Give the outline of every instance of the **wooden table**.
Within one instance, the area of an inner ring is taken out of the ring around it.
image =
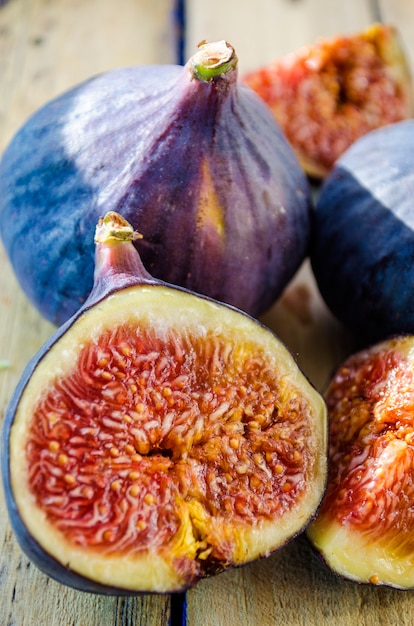
[[[22,554],[10,529],[2,497],[0,493],[0,624],[19,626],[58,626],[166,625],[211,626],[324,625],[351,626],[412,625],[414,621],[414,597],[413,593],[357,585],[337,579],[323,567],[311,552],[302,535],[270,558],[199,583],[197,587],[184,596],[145,596],[133,598],[95,596],[68,589],[49,579],[35,568]],[[9,0],[0,10],[0,152],[32,111],[63,90],[96,73],[118,66],[145,63],[176,63],[180,29],[173,0]],[[200,40],[226,39],[236,47],[242,71],[254,68],[319,37],[357,31],[378,19],[397,24],[414,67],[414,0],[253,0],[187,0],[184,58],[190,56]],[[306,261],[280,300],[263,319],[285,340],[312,381],[322,390],[335,367],[352,348],[350,339],[321,302]],[[30,305],[17,284],[4,253],[0,248],[0,418],[4,415],[9,398],[25,364],[54,329]]]

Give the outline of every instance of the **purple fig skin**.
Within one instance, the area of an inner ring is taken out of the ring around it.
[[[161,593],[157,591],[138,591],[103,584],[81,575],[58,561],[51,555],[35,540],[25,524],[17,506],[13,491],[10,446],[11,433],[21,400],[34,372],[55,344],[70,330],[72,325],[95,306],[99,306],[102,301],[122,290],[137,286],[144,286],[149,289],[166,286],[206,301],[214,301],[207,296],[201,296],[181,287],[174,287],[163,281],[154,278],[148,273],[133,245],[118,245],[121,242],[138,240],[137,233],[130,228],[125,230],[125,235],[117,229],[113,239],[109,238],[105,220],[99,222],[95,235],[94,286],[87,300],[75,314],[57,329],[27,365],[17,386],[7,409],[3,424],[1,444],[1,467],[5,499],[12,528],[22,550],[33,563],[43,572],[60,583],[84,592],[108,595],[130,596],[145,593]],[[297,536],[303,528],[286,538],[286,542]],[[109,221],[117,218],[116,214],[108,214]],[[230,305],[221,305],[226,309],[238,310]],[[320,451],[323,459],[327,458],[325,449]],[[310,511],[308,522],[314,517],[315,513]],[[168,592],[183,592],[181,587]],[[263,326],[260,322],[254,320],[256,326]],[[210,565],[209,575],[215,573]],[[323,484],[319,487],[322,498]],[[199,580],[192,579],[192,586]],[[222,571],[222,567],[217,566],[217,571]],[[117,245],[116,251],[110,248]],[[102,223],[104,227],[100,230]]]
[[[15,502],[12,489],[10,461],[10,437],[15,415],[21,398],[34,371],[52,347],[71,327],[76,320],[107,297],[120,290],[139,285],[154,286],[166,284],[150,276],[144,267],[140,258],[132,247],[126,245],[119,247],[116,255],[110,254],[107,242],[101,246],[97,240],[94,257],[94,281],[93,288],[84,304],[75,312],[73,316],[57,329],[27,364],[12,396],[3,421],[0,453],[2,478],[6,505],[12,529],[21,549],[35,566],[49,577],[64,585],[83,592],[111,596],[139,596],[142,592],[102,584],[79,574],[66,567],[46,552],[33,537],[24,523]],[[159,593],[159,591],[145,591],[145,593]],[[178,287],[180,291],[188,291]]]
[[[60,325],[84,303],[93,285],[93,249],[90,243],[99,216],[111,210],[122,214],[144,237],[136,245],[144,264],[153,276],[232,305],[256,317],[272,306],[307,254],[310,235],[310,189],[305,174],[267,107],[253,91],[237,82],[237,60],[221,73],[204,79],[197,76],[190,59],[186,66],[141,66],[117,69],[96,77],[68,91],[36,112],[13,138],[0,163],[0,233],[16,275],[28,298],[48,320]]]
[[[95,255],[95,265],[94,287],[84,305],[68,320],[56,330],[27,365],[15,390],[5,416],[2,429],[1,450],[1,467],[5,499],[10,521],[15,535],[22,550],[35,565],[44,573],[60,583],[81,591],[98,594],[126,596],[139,595],[136,591],[106,586],[85,577],[65,567],[45,551],[33,537],[28,530],[22,519],[16,504],[11,486],[10,455],[9,441],[15,414],[21,397],[35,369],[52,347],[70,328],[79,317],[106,297],[119,290],[138,284],[157,285],[161,281],[155,281],[145,270],[138,255],[132,254],[129,246],[122,246],[123,256],[118,253],[116,259],[120,262],[118,266],[107,264],[107,247],[97,245]]]

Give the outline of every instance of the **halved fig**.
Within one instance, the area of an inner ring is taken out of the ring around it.
[[[328,487],[318,514],[307,530],[308,537],[332,570],[342,576],[355,581],[406,589],[414,588],[414,342],[414,335],[393,337],[350,356],[335,374],[326,395],[328,408],[330,438]]]
[[[272,332],[239,310],[153,279],[144,269],[132,241],[135,237],[132,227],[116,213],[109,213],[97,226],[95,286],[84,307],[52,336],[27,368],[9,406],[4,425],[2,464],[5,492],[12,525],[23,549],[41,569],[61,582],[88,591],[107,593],[169,592],[189,588],[201,578],[269,554],[304,529],[321,501],[327,474],[326,407],[323,399],[302,374],[290,353]]]
[[[413,110],[411,73],[406,55],[398,33],[392,25],[374,24],[361,32],[349,35],[339,35],[330,39],[322,39],[312,45],[306,46],[244,76],[242,81],[256,91],[269,106],[295,151],[305,171],[314,178],[324,178],[331,169],[337,158],[357,139],[371,130],[413,116]]]

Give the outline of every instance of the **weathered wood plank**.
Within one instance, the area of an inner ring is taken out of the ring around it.
[[[256,0],[252,2],[224,2],[220,0],[211,0],[207,3],[196,0],[188,0],[186,12],[186,57],[191,56],[199,41],[205,39],[210,41],[225,39],[234,46],[238,54],[240,71],[249,71],[299,47],[313,42],[316,38],[333,36],[339,32],[350,33],[358,30],[373,18],[372,3],[368,0],[360,0],[356,2],[343,2],[336,0]]]
[[[411,594],[389,589],[360,586],[342,580],[329,573],[312,552],[305,538],[300,536],[270,558],[201,582],[197,588],[188,593],[187,604],[188,624],[192,626],[226,626],[230,623],[240,623],[246,626],[283,624],[287,626],[321,626],[335,624],[343,626],[385,626],[393,623],[407,626],[414,622],[414,607]],[[252,3],[226,3],[216,0],[203,4],[189,0],[187,12],[187,56],[198,41],[204,39],[227,39],[238,51],[241,71],[253,69],[303,45],[335,34],[356,32],[380,18],[397,26],[412,64],[414,60],[414,2],[399,0],[368,1],[355,3],[336,0],[257,0]],[[334,369],[354,348],[351,338],[332,317],[319,296],[307,261],[279,301],[262,319],[277,332],[296,355],[299,363],[312,381],[321,391],[325,388]]]
[[[346,582],[328,573],[316,559],[303,537],[299,537],[273,556],[249,566],[222,574],[211,580],[202,581],[189,595],[187,613],[189,626],[227,626],[232,623],[247,626],[272,626],[280,624],[284,626],[357,626],[387,626],[394,624],[401,626],[412,626],[414,615],[412,594],[389,589],[365,587]]]
[[[44,102],[81,80],[112,67],[137,63],[173,62],[175,53],[174,30],[171,26],[172,4],[171,0],[60,0],[10,0],[0,11],[0,152],[26,117]],[[304,538],[300,537],[268,559],[200,583],[188,596],[187,626],[226,626],[231,623],[249,626],[292,625],[320,626],[335,623],[345,626],[385,626],[389,624],[411,625],[414,620],[414,611],[411,593],[357,586],[337,579],[323,568],[311,551]],[[201,39],[228,39],[238,51],[241,71],[248,70],[320,37],[358,30],[379,17],[398,26],[412,62],[414,58],[414,3],[410,0],[361,0],[356,3],[333,0],[257,0],[253,3],[216,0],[187,0],[187,58]],[[27,626],[48,625],[101,626],[136,624],[151,626],[167,625],[171,616],[171,605],[169,597],[111,598],[81,593],[62,587],[39,572],[22,555],[11,532],[0,492],[0,623]],[[352,347],[349,337],[327,311],[318,294],[306,262],[281,299],[263,320],[279,334],[296,355],[301,366],[319,389],[324,389],[333,369]],[[0,362],[6,362],[0,370],[0,413],[2,417],[11,394],[25,364],[54,329],[30,306],[17,284],[0,246]]]
[[[171,63],[176,58],[175,28],[173,21],[174,0],[139,0],[118,0],[116,4],[109,0],[60,0],[54,3],[43,0],[10,0],[0,11],[0,152],[20,124],[37,108],[46,101],[79,82],[93,75],[119,66],[148,63]]]
[[[169,63],[175,60],[174,26],[171,21],[173,2],[169,0],[118,0],[115,4],[110,0],[60,0],[56,3],[45,0],[11,0],[0,9],[0,152],[18,128],[34,110],[59,93],[94,74],[116,67],[141,63]],[[144,596],[136,598],[117,598],[84,594],[64,587],[49,579],[32,566],[22,554],[10,529],[3,501],[3,495],[0,491],[0,624],[26,626],[45,624],[49,626],[108,626],[133,624],[160,626],[169,624],[171,610],[170,597]],[[54,327],[42,319],[29,303],[17,284],[2,247],[0,248],[0,415],[2,419],[11,394],[26,363],[51,333]]]

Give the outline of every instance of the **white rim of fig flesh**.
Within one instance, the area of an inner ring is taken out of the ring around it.
[[[231,521],[210,517],[207,521],[212,528],[224,529],[231,546],[230,565],[239,565],[269,554],[300,532],[313,516],[321,500],[326,482],[327,462],[326,408],[322,397],[303,375],[291,354],[273,333],[249,317],[233,309],[176,289],[158,285],[126,288],[112,295],[83,313],[49,350],[35,369],[20,399],[10,434],[10,466],[12,490],[19,513],[31,535],[54,559],[75,572],[103,585],[133,590],[165,592],[187,586],[174,565],[174,559],[182,557],[196,561],[202,544],[197,526],[205,513],[196,500],[192,502],[190,496],[183,504],[183,521],[179,532],[164,549],[150,547],[137,554],[110,555],[71,544],[48,519],[45,513],[38,505],[28,483],[28,464],[25,453],[29,428],[33,413],[46,390],[53,386],[57,378],[66,377],[74,370],[82,346],[96,340],[107,330],[126,323],[155,332],[159,337],[167,337],[171,329],[177,329],[180,336],[184,333],[202,340],[208,331],[243,350],[245,346],[253,346],[261,353],[288,395],[296,390],[304,400],[308,415],[306,448],[309,455],[306,480],[301,496],[294,505],[274,519],[261,519],[252,523],[232,525]]]

